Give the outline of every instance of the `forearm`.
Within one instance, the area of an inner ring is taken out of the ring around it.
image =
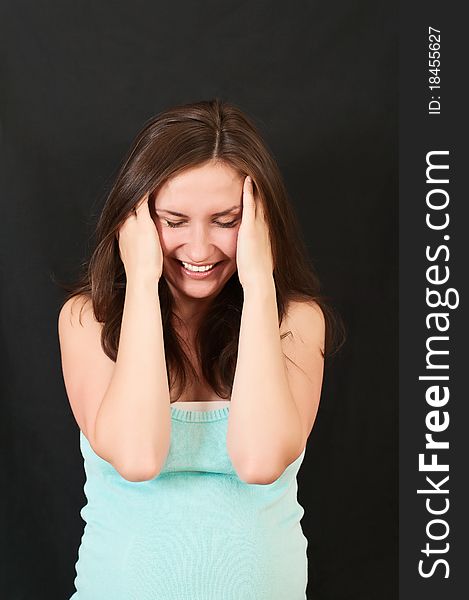
[[[167,456],[170,440],[170,404],[164,347],[162,323],[157,282],[140,279],[127,282],[117,359],[112,379],[97,414],[95,436],[98,447],[114,466],[119,465],[124,472],[144,475],[159,470]]]
[[[301,421],[289,387],[279,331],[274,279],[252,290],[244,292],[244,302],[241,320],[237,363],[232,392],[227,437],[227,447],[234,466],[246,472],[280,472],[296,458],[301,436]]]

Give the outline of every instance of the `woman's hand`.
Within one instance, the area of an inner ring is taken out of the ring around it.
[[[269,231],[262,205],[259,198],[254,199],[253,186],[249,176],[244,179],[243,192],[243,199],[242,220],[238,231],[236,260],[239,280],[244,290],[258,287],[273,282],[273,259]]]
[[[148,202],[149,195],[148,191],[140,200],[121,226],[116,234],[119,245],[120,256],[125,268],[127,279],[144,278],[159,281],[163,267],[163,254],[157,228],[150,214]]]

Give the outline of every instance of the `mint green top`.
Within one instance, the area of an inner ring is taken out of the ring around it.
[[[80,512],[85,524],[76,564],[75,591],[70,600],[306,600],[307,568],[307,540],[299,523],[305,511],[297,500],[297,474],[303,460],[305,451],[271,485],[248,484],[240,480],[233,467],[226,448],[229,406],[206,411],[196,411],[177,408],[171,404],[171,444],[165,465],[159,475],[150,481],[129,482],[93,451],[86,437],[80,432],[80,448],[83,456],[86,479],[84,490],[87,500]]]

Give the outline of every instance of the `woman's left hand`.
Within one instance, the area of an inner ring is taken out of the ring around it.
[[[244,179],[243,192],[242,220],[238,231],[236,259],[239,279],[244,290],[258,287],[264,285],[268,285],[273,282],[273,259],[269,231],[262,205],[258,197],[254,198],[253,187],[251,179],[249,176]]]

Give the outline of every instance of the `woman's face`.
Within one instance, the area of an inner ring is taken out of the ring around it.
[[[231,167],[210,162],[203,165],[188,169],[167,181],[160,189],[154,201],[157,228],[164,256],[163,274],[176,299],[183,303],[188,302],[193,306],[195,299],[209,299],[216,296],[236,270],[236,252],[238,231],[242,214],[242,198],[244,177]],[[181,261],[196,265],[216,265],[205,273],[195,273],[187,270],[182,266]]]

